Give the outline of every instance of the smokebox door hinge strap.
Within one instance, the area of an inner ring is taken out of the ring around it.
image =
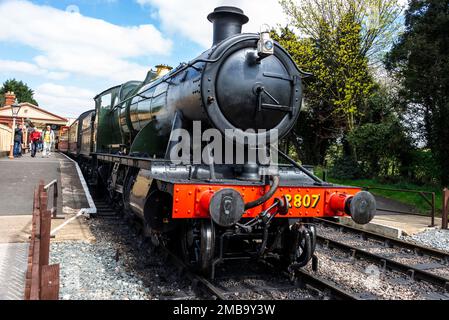
[[[260,86],[256,89],[258,101],[258,109],[257,107],[258,112],[262,111],[262,109],[269,109],[278,111],[289,112],[291,113],[293,111],[291,107],[285,105],[281,105],[278,100],[277,100],[262,86]],[[262,103],[262,94],[264,93],[276,104]]]

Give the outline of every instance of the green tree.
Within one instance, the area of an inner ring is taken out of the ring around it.
[[[410,0],[408,9],[405,14],[405,23],[406,29],[387,56],[385,62],[387,69],[398,78],[402,86],[401,94],[409,108],[418,108],[423,114],[422,124],[425,130],[427,143],[433,154],[441,172],[440,177],[441,182],[445,185],[449,184],[449,61],[449,0]]]
[[[402,9],[397,0],[291,0],[278,0],[290,20],[291,25],[298,29],[300,34],[316,40],[320,39],[322,35],[322,26],[324,22],[332,30],[339,28],[339,24],[343,20],[350,14],[358,26],[360,26],[361,38],[361,44],[358,49],[361,55],[370,58],[372,62],[377,62],[400,29],[400,24],[399,19]]]
[[[294,143],[295,150],[302,162],[309,164],[319,164],[323,162],[325,152],[336,132],[334,118],[331,116],[333,109],[327,98],[323,95],[327,90],[329,83],[319,80],[316,74],[321,70],[320,76],[323,77],[325,71],[321,62],[323,59],[321,52],[316,49],[317,43],[310,38],[300,39],[288,26],[272,32],[272,37],[277,41],[288,51],[299,68],[314,74],[313,76],[305,78],[306,85],[304,90],[305,100],[300,114],[294,130],[303,140],[301,144]]]
[[[32,103],[37,106],[38,105],[37,101],[33,98],[34,91],[26,84],[21,81],[17,81],[16,79],[11,79],[5,81],[0,89],[0,100],[2,107],[5,101],[4,94],[10,91],[14,92],[19,103],[26,102]]]
[[[299,67],[313,74],[307,81],[305,93],[305,105],[299,119],[296,129],[297,133],[302,136],[304,141],[302,147],[297,150],[303,161],[314,164],[323,163],[325,154],[329,144],[337,138],[353,130],[357,124],[357,119],[360,115],[360,108],[365,102],[370,93],[373,83],[369,71],[367,58],[360,53],[361,39],[361,27],[357,22],[352,12],[348,12],[337,24],[335,28],[324,20],[321,21],[319,39],[307,38],[299,39],[287,26],[273,33],[273,38],[288,50]]]

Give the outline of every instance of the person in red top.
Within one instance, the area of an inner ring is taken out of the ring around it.
[[[35,157],[36,152],[37,148],[41,135],[41,133],[35,129],[31,132],[30,137],[32,143],[31,150],[31,156],[34,157]]]

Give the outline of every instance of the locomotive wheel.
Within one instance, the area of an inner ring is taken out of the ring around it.
[[[183,257],[186,264],[206,274],[210,273],[213,257],[214,257],[215,235],[214,227],[212,221],[208,220],[203,220],[201,221],[187,222],[183,229],[181,241],[181,248]]]

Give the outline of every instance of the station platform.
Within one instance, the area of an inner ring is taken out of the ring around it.
[[[417,209],[410,205],[406,204],[384,197],[375,195],[378,209],[377,214],[371,222],[365,225],[358,225],[349,217],[342,217],[338,220],[343,224],[388,236],[396,238],[400,238],[402,236],[410,236],[431,229],[439,228],[441,225],[441,218],[435,217],[434,226],[431,226],[431,216],[419,215]],[[394,211],[410,212],[410,214],[398,213]]]
[[[1,179],[0,190],[0,300],[9,299],[23,299],[27,261],[29,236],[31,232],[31,224],[33,205],[33,196],[35,188],[42,179],[46,185],[56,178],[58,187],[57,210],[58,219],[53,219],[51,225],[52,230],[72,217],[82,208],[88,208],[89,204],[77,172],[75,163],[70,160],[64,155],[57,153],[53,153],[47,158],[43,158],[40,152],[33,159],[29,153],[15,159],[0,158],[0,175]],[[84,221],[84,218],[76,218],[60,230],[52,241],[79,240],[94,241],[95,239]],[[49,191],[49,207],[53,202],[53,193],[51,187]]]

